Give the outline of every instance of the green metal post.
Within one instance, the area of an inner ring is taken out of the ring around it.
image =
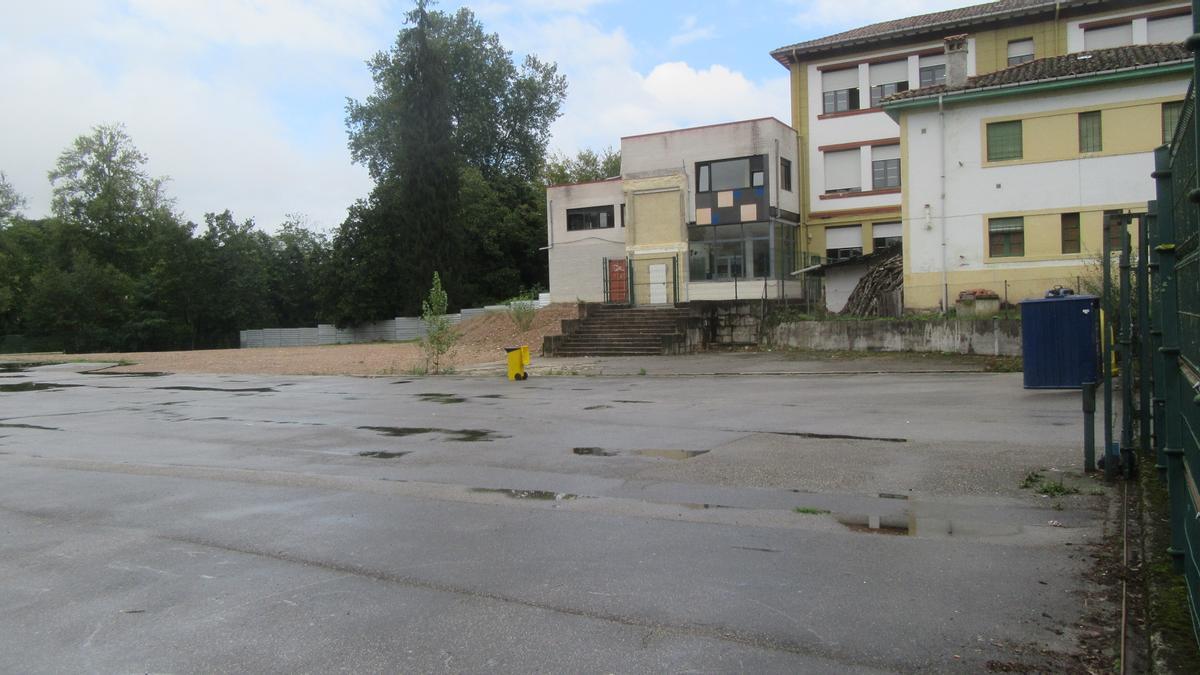
[[[1175,269],[1175,221],[1177,213],[1173,181],[1172,155],[1169,147],[1163,145],[1155,152],[1156,170],[1153,175],[1156,180],[1158,203],[1167,206],[1159,213],[1158,228],[1160,242],[1156,247],[1161,267],[1163,344],[1160,350],[1164,367],[1165,417],[1165,432],[1164,453],[1166,457],[1168,486],[1170,497],[1171,542],[1169,550],[1175,570],[1180,573],[1184,569],[1186,541],[1184,527],[1184,497],[1187,487],[1184,472],[1182,441],[1181,380],[1178,359],[1180,352],[1180,326],[1178,311],[1178,290]]]
[[[1138,362],[1138,447],[1139,459],[1147,457],[1151,452],[1151,368],[1150,314],[1148,252],[1148,216],[1144,215],[1137,218],[1138,228],[1137,251],[1137,307],[1136,312],[1138,329],[1136,335]]]
[[[1112,291],[1111,257],[1112,253],[1110,237],[1105,226],[1103,240],[1103,275],[1101,308],[1104,319],[1102,323],[1101,347],[1103,382],[1103,405],[1104,475],[1107,482],[1115,479],[1119,457],[1113,450],[1113,373],[1112,369],[1113,347],[1110,336],[1114,318],[1113,307],[1110,303]]]
[[[1164,382],[1165,374],[1164,359],[1160,351],[1163,343],[1162,323],[1163,317],[1161,267],[1157,247],[1161,242],[1159,227],[1158,201],[1150,201],[1148,205],[1148,239],[1146,249],[1148,255],[1150,327],[1149,352],[1149,360],[1152,366],[1151,441],[1155,459],[1155,467],[1161,482],[1166,480],[1167,465],[1165,451],[1165,393]]]
[[[1119,282],[1119,333],[1117,341],[1120,349],[1121,391],[1121,434],[1120,449],[1123,473],[1127,479],[1135,474],[1135,458],[1133,442],[1134,406],[1134,392],[1133,385],[1135,377],[1132,355],[1132,340],[1133,310],[1132,303],[1129,220],[1127,216],[1121,216],[1121,248],[1118,267],[1120,277]]]

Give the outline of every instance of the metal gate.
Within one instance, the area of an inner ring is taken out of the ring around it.
[[[1200,496],[1200,371],[1200,250],[1197,245],[1200,219],[1200,183],[1197,179],[1198,121],[1196,114],[1195,71],[1172,142],[1155,151],[1157,201],[1151,204],[1148,231],[1152,291],[1149,299],[1150,343],[1159,347],[1152,358],[1153,400],[1150,411],[1142,407],[1138,416],[1143,424],[1153,421],[1156,468],[1168,484],[1170,499],[1171,545],[1169,550],[1176,567],[1185,576],[1194,629],[1200,634],[1200,523],[1196,519]]]

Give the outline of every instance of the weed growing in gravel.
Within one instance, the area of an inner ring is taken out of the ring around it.
[[[1047,480],[1040,471],[1029,471],[1020,485],[1020,489],[1031,489],[1040,494],[1052,497],[1056,497],[1077,494],[1081,491],[1078,488],[1053,481]]]
[[[811,507],[795,507],[794,512],[807,515],[823,515],[831,513],[829,510]]]

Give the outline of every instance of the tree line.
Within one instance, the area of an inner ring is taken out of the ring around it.
[[[39,220],[22,217],[25,201],[0,173],[0,351],[59,349],[75,352],[186,349],[236,346],[239,329],[308,326],[324,321],[341,325],[418,314],[434,271],[439,273],[452,309],[498,302],[546,286],[545,185],[616,175],[620,158],[612,150],[546,158],[551,123],[558,118],[568,83],[553,64],[528,56],[518,65],[495,34],[487,33],[468,8],[450,14],[430,10],[419,0],[391,49],[367,61],[376,87],[364,101],[348,100],[346,123],[352,160],[366,166],[375,184],[369,195],[349,207],[349,215],[331,237],[313,230],[301,215],[289,216],[271,235],[227,210],[206,213],[202,225],[184,219],[167,193],[167,178],[149,175],[146,158],[121,124],[98,125],[63,151],[48,176],[52,187],[51,214]]]

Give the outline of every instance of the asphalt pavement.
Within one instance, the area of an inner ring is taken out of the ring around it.
[[[661,377],[536,377],[515,384],[496,377],[372,378],[107,374],[91,365],[60,365],[0,373],[0,672],[914,672],[1063,667],[1074,659],[1085,615],[1096,611],[1089,550],[1102,538],[1108,494],[1098,483],[1077,474],[1082,433],[1077,392],[1025,392],[1019,374],[902,373]],[[1020,486],[1031,470],[1080,491],[1048,498]]]

